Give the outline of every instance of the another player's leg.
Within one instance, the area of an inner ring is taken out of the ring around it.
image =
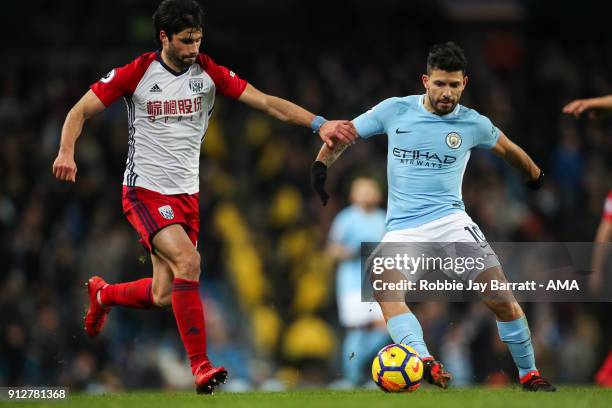
[[[106,321],[107,316],[113,306],[120,306],[143,309],[170,306],[173,276],[168,264],[152,253],[153,278],[145,278],[125,283],[109,284],[100,277],[94,275],[87,283],[89,298],[89,306],[85,318],[85,330],[90,337],[96,337],[101,331]]]
[[[345,336],[342,345],[342,364],[343,378],[353,386],[358,386],[363,382],[364,378],[365,368],[369,368],[376,353],[389,342],[388,336],[384,326],[384,321],[380,325],[376,324],[372,324],[360,327],[355,327],[347,328]]]
[[[515,299],[510,290],[494,292],[486,291],[483,295],[483,301],[495,314],[497,318],[497,325],[500,338],[508,347],[519,372],[520,381],[525,391],[556,391],[555,387],[541,376],[535,365],[535,359],[528,322],[521,307]],[[495,280],[506,283],[506,279],[501,268],[497,266],[483,272],[474,280],[478,282],[488,282]]]
[[[342,344],[342,369],[343,379],[349,382],[351,386],[358,386],[362,380],[363,374],[362,365],[359,359],[362,354],[361,352],[363,348],[362,342],[366,334],[366,329],[362,328],[347,328]]]
[[[195,377],[196,388],[198,393],[211,393],[216,385],[224,382],[227,376],[227,371],[222,367],[213,367],[209,361],[206,351],[206,338],[203,306],[199,292],[200,256],[191,240],[181,225],[173,224],[162,229],[154,236],[152,244],[156,254],[170,266],[174,277],[171,298],[172,306],[180,335],[188,355],[193,373]]]

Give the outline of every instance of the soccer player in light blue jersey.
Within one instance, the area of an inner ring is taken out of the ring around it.
[[[382,197],[379,187],[375,180],[365,177],[358,177],[351,184],[350,197],[351,205],[339,212],[332,223],[326,252],[334,260],[338,262],[336,281],[336,288],[339,322],[346,329],[342,345],[342,368],[343,380],[354,386],[358,386],[364,379],[365,369],[371,362],[377,351],[388,343],[388,337],[383,316],[378,304],[370,302],[361,302],[361,266],[360,251],[362,242],[378,242],[385,235],[385,212],[379,207]]]
[[[388,181],[388,206],[386,220],[387,232],[381,242],[428,242],[477,243],[475,251],[481,248],[485,263],[483,268],[462,274],[451,271],[451,276],[461,280],[479,281],[506,280],[498,260],[478,227],[465,212],[461,191],[462,180],[472,148],[490,149],[523,174],[528,188],[537,189],[543,184],[543,172],[523,150],[511,141],[486,117],[473,110],[460,105],[459,101],[469,79],[466,74],[467,60],[462,49],[452,42],[433,46],[427,58],[427,73],[422,76],[425,94],[386,99],[353,121],[360,137],[366,139],[375,135],[386,134],[388,138],[387,173]],[[529,327],[522,309],[509,290],[502,298],[483,298],[483,302],[495,313],[500,338],[508,346],[518,370],[523,389],[530,391],[555,391],[555,387],[542,377],[536,367]],[[424,379],[445,389],[452,377],[427,349],[420,323],[404,301],[386,301],[377,297],[391,336],[395,343],[409,344],[418,352],[424,363]],[[348,146],[337,143],[333,148],[323,146],[311,168],[311,178],[313,186],[325,204],[329,198],[324,187],[328,168]]]

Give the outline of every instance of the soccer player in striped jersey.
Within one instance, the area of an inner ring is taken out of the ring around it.
[[[580,118],[582,114],[586,114],[587,118],[592,119],[598,119],[612,113],[612,94],[598,97],[574,100],[563,107],[562,112],[568,114],[572,115],[576,118]],[[604,204],[604,208],[601,221],[595,237],[595,242],[602,244],[612,241],[612,189],[610,189]],[[589,288],[595,293],[601,289],[603,282],[603,265],[606,253],[606,247],[603,245],[596,245],[594,249],[593,258],[593,272],[589,280]]]
[[[207,357],[203,307],[199,294],[200,256],[197,250],[197,239],[200,225],[199,210],[199,163],[200,149],[217,94],[238,100],[280,120],[313,128],[329,146],[336,140],[351,144],[357,135],[350,121],[327,121],[286,100],[263,93],[233,72],[199,51],[203,34],[203,11],[195,0],[163,0],[152,18],[160,51],[144,53],[127,65],[113,69],[92,86],[68,113],[62,131],[59,151],[52,168],[54,176],[61,181],[75,182],[77,171],[74,155],[75,145],[85,121],[101,111],[120,98],[125,100],[128,113],[128,154],[123,183],[123,211],[128,220],[139,234],[141,243],[150,253],[153,269],[151,277],[125,283],[109,284],[96,275],[88,280],[89,304],[85,319],[85,330],[92,338],[99,334],[112,307],[153,308],[172,306],[179,332],[189,358],[198,393],[211,393],[216,385],[225,381],[228,372],[222,367],[214,367]]]
[[[612,189],[610,189],[604,203],[603,214],[595,236],[595,243],[592,256],[592,272],[588,280],[590,292],[594,294],[599,294],[605,286],[604,268],[605,262],[609,252],[606,244],[612,241]],[[590,119],[598,119],[612,113],[612,94],[598,97],[574,100],[563,107],[562,112],[571,115],[578,119],[583,113]],[[596,375],[596,382],[601,385],[607,385],[612,384],[612,348],[604,363]]]
[[[433,46],[427,60],[427,73],[422,76],[425,94],[387,99],[353,120],[360,138],[366,139],[375,135],[386,134],[388,138],[387,173],[389,193],[385,235],[381,242],[425,243],[451,243],[448,248],[458,248],[455,243],[479,243],[463,247],[472,250],[471,257],[484,259],[483,268],[474,268],[463,273],[452,270],[445,272],[460,281],[471,282],[506,281],[497,257],[488,244],[485,237],[465,211],[461,193],[462,178],[473,148],[490,149],[522,173],[529,188],[538,189],[543,182],[543,173],[528,155],[484,116],[458,103],[468,80],[466,73],[467,60],[462,49],[452,42]],[[542,377],[536,367],[529,327],[522,309],[509,290],[500,297],[483,297],[483,302],[496,314],[498,331],[501,339],[508,346],[519,372],[519,379],[526,391],[554,391],[555,387]],[[412,346],[424,361],[424,376],[429,382],[446,389],[452,377],[431,354],[424,341],[421,325],[405,302],[377,297],[387,323],[388,331],[395,343],[403,343]],[[311,179],[324,204],[328,198],[324,185],[328,168],[348,146],[338,144],[333,148],[323,146],[311,168]]]

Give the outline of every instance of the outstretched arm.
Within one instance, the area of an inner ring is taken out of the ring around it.
[[[334,147],[333,137],[344,144],[352,144],[358,136],[351,121],[343,120],[325,121],[321,124],[314,121],[316,117],[314,114],[295,104],[284,99],[266,94],[258,90],[250,84],[248,84],[239,98],[243,103],[260,110],[282,121],[296,124],[311,128],[319,132],[321,139],[330,147]]]
[[[597,98],[579,99],[575,100],[566,105],[562,110],[563,113],[570,114],[577,118],[584,112],[587,112],[588,118],[595,119],[612,112],[612,95],[606,95],[608,96],[595,97]]]
[[[73,107],[67,115],[62,130],[59,151],[53,164],[52,171],[55,177],[62,181],[67,181],[76,182],[77,167],[74,158],[74,153],[76,141],[80,135],[85,121],[106,108],[93,91],[89,90]]]
[[[608,249],[606,243],[612,241],[612,220],[605,217],[602,219],[597,231],[593,248],[592,259],[592,273],[589,278],[588,284],[592,294],[597,294],[601,292],[604,284],[604,267]]]
[[[495,146],[491,150],[521,172],[526,180],[527,186],[533,189],[537,189],[540,188],[543,182],[543,174],[541,170],[524,150],[513,142],[501,131],[500,135]]]

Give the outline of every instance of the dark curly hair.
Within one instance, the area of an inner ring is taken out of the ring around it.
[[[165,31],[169,39],[175,34],[189,28],[203,29],[204,13],[199,3],[194,0],[164,0],[159,5],[152,18],[155,32],[155,40],[160,47],[161,43],[159,36],[161,30]]]
[[[434,45],[431,48],[427,58],[427,73],[430,74],[435,68],[449,72],[458,71],[462,71],[465,76],[467,73],[467,59],[463,50],[463,49],[453,42],[448,40],[448,42]]]

